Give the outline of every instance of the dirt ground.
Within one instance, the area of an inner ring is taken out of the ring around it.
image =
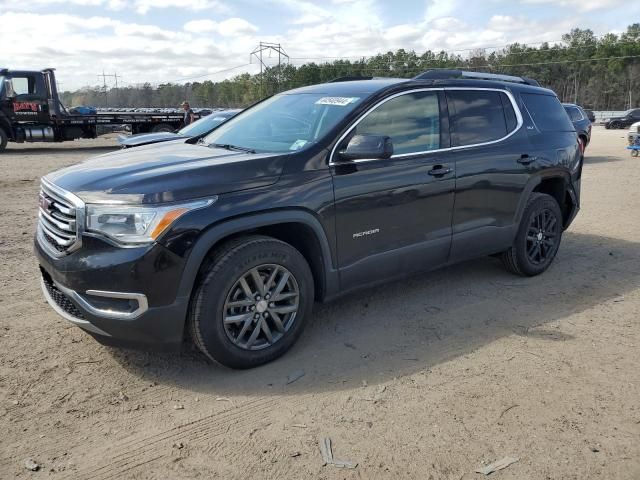
[[[631,158],[625,148],[624,132],[596,129],[585,160],[581,213],[564,237],[558,258],[548,273],[528,280],[507,274],[496,259],[485,258],[355,294],[329,305],[316,305],[314,320],[294,349],[279,361],[250,371],[233,371],[211,364],[193,350],[180,354],[151,354],[107,348],[55,314],[42,298],[31,244],[34,231],[39,177],[49,171],[115,148],[113,138],[48,146],[12,146],[0,156],[0,290],[0,478],[131,479],[306,479],[470,479],[483,477],[474,470],[509,455],[520,461],[491,476],[500,479],[640,479],[640,159]],[[331,437],[335,457],[359,463],[353,471],[323,465],[317,440]],[[29,458],[41,466],[33,473],[24,467]],[[288,376],[305,375],[287,385]]]

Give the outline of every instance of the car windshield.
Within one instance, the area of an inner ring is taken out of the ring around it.
[[[319,140],[361,102],[362,97],[339,97],[322,94],[292,93],[273,96],[225,123],[203,139],[204,143],[240,147],[260,152],[268,152],[281,153],[301,150],[307,148]]]
[[[206,133],[213,129],[229,118],[229,114],[222,115],[214,112],[179,130],[178,134],[185,136],[193,137],[201,135]]]

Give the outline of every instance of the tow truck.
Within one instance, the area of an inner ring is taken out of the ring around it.
[[[75,114],[68,111],[59,99],[54,69],[50,68],[39,71],[11,70],[0,67],[0,152],[6,148],[8,142],[22,143],[27,142],[58,142],[69,141],[81,138],[97,138],[97,126],[129,125],[132,134],[141,133],[172,131],[182,126],[183,114],[179,112],[172,113],[162,112],[133,112],[119,111],[97,112],[93,114]],[[199,118],[200,114],[196,112],[194,117]]]

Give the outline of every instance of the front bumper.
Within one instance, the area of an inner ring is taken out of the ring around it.
[[[54,258],[35,240],[35,252],[41,268],[41,285],[45,298],[55,311],[67,320],[88,332],[101,342],[114,345],[169,350],[179,348],[182,343],[184,324],[190,299],[176,296],[184,265],[184,260],[160,245],[128,249],[111,246],[96,238],[83,239],[83,248],[64,257]]]

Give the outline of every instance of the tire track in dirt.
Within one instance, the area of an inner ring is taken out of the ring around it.
[[[170,456],[172,444],[178,442],[186,442],[190,445],[199,445],[225,434],[233,428],[235,432],[249,426],[254,425],[269,418],[269,413],[283,400],[280,398],[268,398],[248,401],[237,407],[190,421],[181,425],[163,430],[150,436],[139,434],[114,446],[115,453],[105,462],[99,462],[105,456],[100,452],[95,452],[82,459],[90,467],[76,472],[72,478],[82,479],[91,478],[98,480],[103,479],[119,478],[123,473],[128,472],[153,461]],[[299,396],[294,398],[287,405],[294,406],[305,401],[306,396]],[[158,455],[158,448],[166,450],[164,454]]]

